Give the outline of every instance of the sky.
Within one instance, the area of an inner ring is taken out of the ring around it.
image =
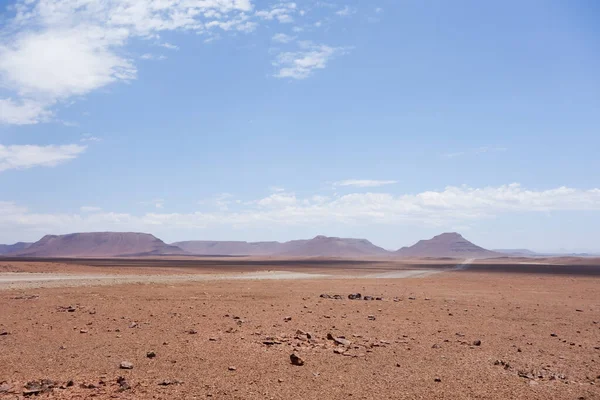
[[[138,231],[151,233],[168,242],[183,240],[290,240],[323,235],[366,238],[385,248],[395,249],[446,231],[455,231],[486,248],[527,248],[540,251],[600,251],[600,24],[600,3],[592,0],[477,1],[361,0],[283,2],[259,0],[0,0],[0,243],[37,240],[44,235],[88,231]]]

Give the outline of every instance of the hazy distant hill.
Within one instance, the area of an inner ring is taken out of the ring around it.
[[[183,250],[175,246],[165,244],[163,241],[150,234],[125,232],[94,232],[92,233],[76,233],[64,235],[47,235],[23,250],[14,253],[13,255],[39,257],[105,257],[143,255],[185,254]]]
[[[194,241],[176,242],[172,244],[189,253],[199,255],[260,255],[306,257],[348,257],[381,256],[391,255],[389,252],[364,239],[355,239],[319,236],[308,240],[295,240],[283,243],[275,242],[211,241]]]
[[[507,255],[515,256],[519,256],[532,257],[541,256],[542,254],[526,249],[494,249],[493,251]]]
[[[271,255],[279,253],[284,249],[283,244],[278,242],[256,242],[234,241],[183,241],[172,243],[172,245],[176,246],[191,254],[200,255],[233,255],[237,256],[242,255]]]
[[[337,257],[354,257],[377,256],[389,256],[390,252],[373,244],[369,241],[365,239],[342,238],[334,237],[318,236],[312,239],[288,242],[283,244],[286,248],[280,255],[293,256],[314,256]]]
[[[8,245],[0,244],[0,255],[8,254],[21,251],[29,247],[33,243],[21,242],[17,242],[17,243],[10,245]]]
[[[413,257],[417,258],[428,257],[442,257],[465,258],[487,258],[503,256],[503,254],[488,250],[474,244],[465,239],[459,233],[444,233],[427,240],[421,240],[414,245],[409,247],[404,247],[396,251],[396,255],[403,257]]]

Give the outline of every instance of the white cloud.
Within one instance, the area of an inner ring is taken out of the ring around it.
[[[292,23],[294,20],[292,14],[297,13],[297,5],[292,2],[288,3],[281,3],[274,6],[269,10],[262,10],[255,13],[256,16],[262,19],[270,21],[275,19],[282,23]]]
[[[375,12],[377,13],[381,13],[383,12],[383,8],[379,7],[377,7],[376,9],[375,7]]]
[[[38,166],[53,167],[62,163],[66,162],[75,158],[85,151],[86,146],[76,145],[77,144],[40,146],[32,145],[17,145],[5,146],[0,144],[0,172],[12,169],[25,169]]]
[[[280,43],[288,43],[296,39],[296,37],[295,36],[291,36],[283,33],[277,33],[272,37],[272,41]]]
[[[214,207],[221,211],[226,211],[229,209],[229,205],[233,203],[239,203],[239,201],[233,199],[233,195],[229,193],[221,193],[200,201],[199,200],[198,204],[207,206]]]
[[[159,54],[161,55],[157,55],[150,53],[145,53],[139,58],[146,60],[159,60],[157,61],[165,60],[167,57],[165,55]]]
[[[29,100],[20,100],[20,102],[16,102],[9,98],[5,99],[0,99],[0,124],[6,124],[23,125],[34,124],[48,120],[51,117],[52,113],[45,109],[45,105],[35,101]]]
[[[334,57],[345,53],[347,49],[340,47],[331,47],[323,44],[319,45],[313,44],[309,42],[299,42],[301,50],[296,52],[285,52],[279,53],[273,64],[278,70],[274,77],[281,78],[304,79],[309,77],[315,70],[325,68],[328,62]]]
[[[98,212],[102,210],[102,208],[94,206],[82,206],[81,208],[80,206],[80,211],[83,212],[87,213],[90,212]]]
[[[348,16],[353,14],[356,13],[356,9],[350,7],[346,5],[343,9],[337,11],[335,14],[339,16]]]
[[[172,50],[179,50],[179,46],[166,42],[162,43],[160,43],[159,46]]]
[[[81,139],[79,140],[82,142],[98,142],[102,141],[102,139],[98,137],[92,135],[88,133],[84,134],[83,134]]]
[[[289,206],[294,205],[297,201],[296,196],[291,193],[278,192],[273,194],[257,201],[258,206],[269,207],[276,207]]]
[[[368,187],[376,187],[394,184],[398,182],[395,180],[366,180],[351,179],[339,181],[334,183],[334,186],[344,186],[363,187],[361,188]]]
[[[16,238],[17,233],[62,233],[79,231],[124,230],[144,231],[167,230],[179,231],[183,229],[198,230],[226,227],[272,228],[276,226],[287,227],[300,225],[321,228],[330,227],[334,224],[375,225],[389,225],[412,224],[435,226],[463,226],[472,221],[508,213],[563,211],[600,211],[600,188],[586,190],[564,187],[542,190],[525,189],[517,183],[494,187],[472,188],[467,186],[449,187],[439,191],[429,191],[413,194],[395,195],[384,193],[354,193],[341,196],[326,197],[315,195],[299,198],[290,193],[274,193],[267,197],[242,205],[243,209],[184,213],[159,213],[155,212],[138,215],[124,213],[100,212],[77,214],[39,214],[10,202],[0,202],[0,236]]]
[[[219,37],[215,31],[252,32],[260,20],[276,20],[282,23],[292,22],[292,15],[298,11],[295,3],[278,3],[262,11],[255,11],[251,0],[97,0],[17,0],[13,19],[5,20],[0,32],[0,85],[6,93],[0,100],[0,124],[35,124],[51,119],[56,106],[116,82],[127,82],[137,78],[137,68],[127,47],[133,39],[158,39],[163,32],[190,31],[205,35],[209,38]],[[176,45],[165,42],[158,45],[170,49],[178,49]],[[163,56],[148,56],[142,58],[159,59]]]
[[[276,186],[270,186],[269,189],[270,191],[275,192],[285,192],[285,188]]]

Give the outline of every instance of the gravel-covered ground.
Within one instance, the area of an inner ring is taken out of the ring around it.
[[[473,272],[468,269],[406,279],[336,278],[297,280],[205,280],[94,286],[0,290],[0,398],[21,398],[37,394],[38,398],[210,399],[600,399],[600,280],[595,276],[573,275]],[[348,294],[355,293],[384,298],[380,300],[348,300]],[[303,366],[293,365],[289,358],[293,352],[303,360]],[[321,298],[320,294],[341,295],[343,299]],[[121,362],[132,363],[132,369],[121,369]]]

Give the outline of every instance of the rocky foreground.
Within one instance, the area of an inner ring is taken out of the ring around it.
[[[422,279],[368,280],[200,282],[178,285],[133,285],[0,291],[0,398],[195,399],[476,399],[600,399],[600,305],[598,296],[599,278],[449,272]]]

